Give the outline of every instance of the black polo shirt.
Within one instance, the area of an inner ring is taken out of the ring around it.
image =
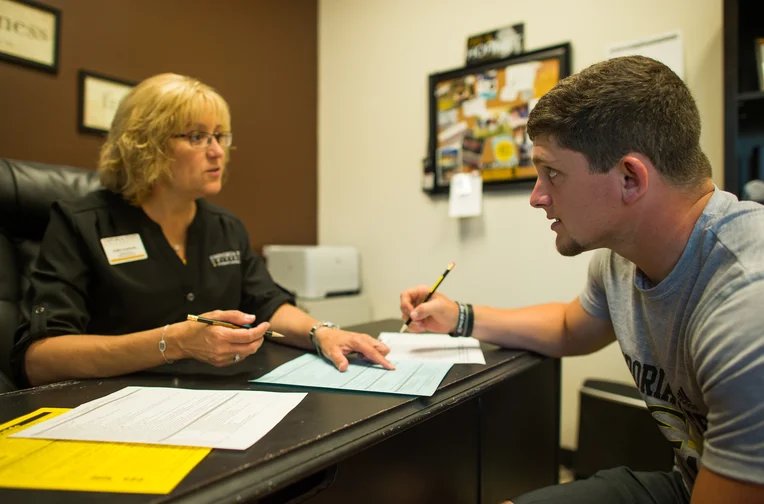
[[[102,189],[74,202],[60,202],[53,205],[50,219],[32,275],[21,325],[16,334],[12,363],[17,378],[26,383],[23,367],[24,355],[31,342],[41,338],[69,334],[121,335],[150,329],[185,320],[188,314],[198,314],[217,309],[236,309],[257,315],[256,321],[268,321],[278,307],[285,303],[294,303],[293,297],[273,281],[267,270],[263,259],[252,250],[247,232],[239,219],[228,211],[204,200],[197,200],[197,212],[187,231],[186,264],[181,260],[163,235],[161,227],[147,216],[141,208],[130,205],[120,195]],[[131,235],[137,233],[148,256],[141,260],[110,264],[101,241],[102,238]]]

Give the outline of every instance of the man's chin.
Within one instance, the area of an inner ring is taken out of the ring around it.
[[[564,240],[560,240],[558,236],[558,240],[556,242],[556,248],[561,255],[567,257],[573,257],[578,255],[588,250],[583,245],[572,239]]]

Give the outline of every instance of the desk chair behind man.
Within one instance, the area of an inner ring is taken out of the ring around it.
[[[39,252],[39,245],[48,223],[50,206],[55,200],[76,198],[100,187],[97,172],[75,167],[26,162],[0,158],[0,393],[14,389],[10,369],[10,351],[13,344],[14,333],[19,323],[22,306],[21,302],[28,286],[31,267]]]

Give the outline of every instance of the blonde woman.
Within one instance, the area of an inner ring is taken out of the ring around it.
[[[293,306],[294,298],[272,281],[261,258],[251,249],[247,232],[238,217],[204,199],[221,191],[232,137],[229,106],[217,92],[194,78],[164,73],[147,79],[134,88],[121,103],[100,156],[99,171],[104,188],[76,201],[55,203],[26,298],[28,313],[16,335],[12,361],[18,384],[39,385],[68,379],[116,376],[186,359],[192,359],[218,366],[233,365],[259,350],[268,329],[284,334],[283,343],[318,350],[343,372],[348,364],[345,355],[353,350],[389,369],[393,367],[384,357],[390,349],[370,336],[341,330],[329,323],[319,322]],[[197,314],[253,328],[237,329],[186,321],[187,314]]]

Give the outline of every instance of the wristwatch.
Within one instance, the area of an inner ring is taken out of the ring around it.
[[[310,330],[309,335],[309,339],[316,349],[317,353],[322,356],[324,355],[321,351],[320,345],[316,338],[316,331],[323,327],[338,329],[340,329],[340,327],[332,322],[326,321],[321,321],[313,326]]]

